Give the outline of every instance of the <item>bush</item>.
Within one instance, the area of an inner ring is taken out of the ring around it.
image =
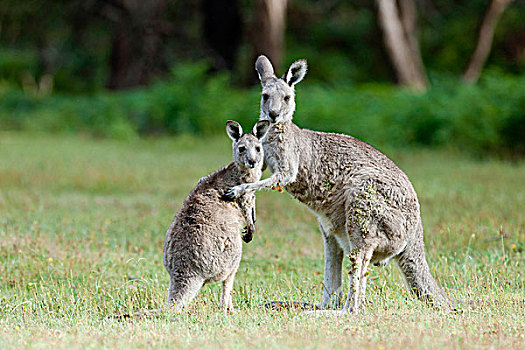
[[[298,125],[314,129],[350,134],[378,146],[444,146],[455,147],[481,155],[525,155],[525,78],[509,76],[496,72],[487,72],[478,85],[462,85],[456,80],[443,77],[433,78],[433,88],[425,94],[415,94],[411,91],[384,84],[355,86],[342,84],[331,86],[305,81],[297,87],[297,108],[295,120]],[[223,133],[225,120],[234,119],[250,129],[258,117],[260,87],[244,90],[231,87],[228,75],[207,76],[207,66],[200,64],[178,66],[167,80],[158,82],[151,87],[132,91],[105,93],[80,96],[57,95],[45,97],[28,94],[5,85],[0,86],[0,128],[89,133],[93,136],[130,139],[138,135],[194,133],[203,134]]]
[[[0,50],[0,81],[6,81],[14,85],[22,86],[23,75],[35,76],[38,64],[38,59],[37,55],[31,52],[27,51],[7,49],[2,47]]]

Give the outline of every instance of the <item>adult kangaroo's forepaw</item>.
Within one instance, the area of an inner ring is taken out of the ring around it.
[[[232,201],[236,199],[237,198],[236,194],[234,190],[234,188],[232,188],[228,190],[221,195],[221,199],[227,201]]]
[[[245,187],[242,185],[238,185],[224,192],[222,196],[221,197],[222,199],[228,201],[232,201],[244,194],[246,191]]]

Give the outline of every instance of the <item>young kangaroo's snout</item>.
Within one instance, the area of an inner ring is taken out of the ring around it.
[[[256,123],[251,133],[243,133],[242,127],[236,121],[228,121],[226,124],[227,133],[232,140],[233,156],[234,162],[239,166],[243,168],[250,168],[252,169],[262,167],[264,156],[262,144],[262,138],[265,136],[270,124],[269,121],[260,121]]]

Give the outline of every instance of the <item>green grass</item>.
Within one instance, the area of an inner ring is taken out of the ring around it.
[[[200,140],[193,137],[127,142],[0,132],[0,348],[40,347],[53,348],[136,348],[167,347],[265,348],[356,348],[360,346],[375,348],[523,348],[525,344],[525,246],[525,163],[508,163],[496,160],[480,161],[446,151],[417,150],[391,150],[387,152],[411,178],[421,201],[428,258],[433,273],[447,292],[455,298],[476,301],[460,313],[448,313],[431,308],[411,298],[394,263],[384,269],[372,267],[366,303],[363,312],[340,318],[306,316],[293,311],[271,312],[257,307],[262,303],[273,300],[318,301],[322,292],[323,264],[322,240],[314,218],[309,211],[285,194],[265,192],[258,194],[258,231],[252,243],[244,245],[244,255],[235,283],[235,315],[224,315],[218,308],[220,284],[205,286],[190,307],[179,315],[163,312],[155,318],[137,318],[122,321],[114,316],[141,310],[162,307],[167,290],[168,279],[162,263],[164,233],[185,197],[200,178],[230,161],[230,143],[226,136]]]

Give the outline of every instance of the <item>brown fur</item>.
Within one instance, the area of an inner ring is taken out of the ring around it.
[[[233,202],[228,202],[221,199],[223,192],[230,187],[259,180],[262,172],[263,155],[261,140],[262,134],[257,135],[257,131],[254,127],[255,134],[242,134],[241,128],[234,137],[233,144],[234,162],[202,179],[190,193],[167,231],[164,249],[164,265],[170,276],[170,284],[168,294],[168,303],[175,306],[179,310],[192,300],[205,283],[223,282],[222,305],[227,311],[233,311],[232,298],[231,294],[235,274],[238,268],[242,254],[241,230],[246,226],[250,240],[255,228],[255,194],[250,192],[243,195]],[[267,126],[262,132],[266,133],[268,122],[256,124]]]

